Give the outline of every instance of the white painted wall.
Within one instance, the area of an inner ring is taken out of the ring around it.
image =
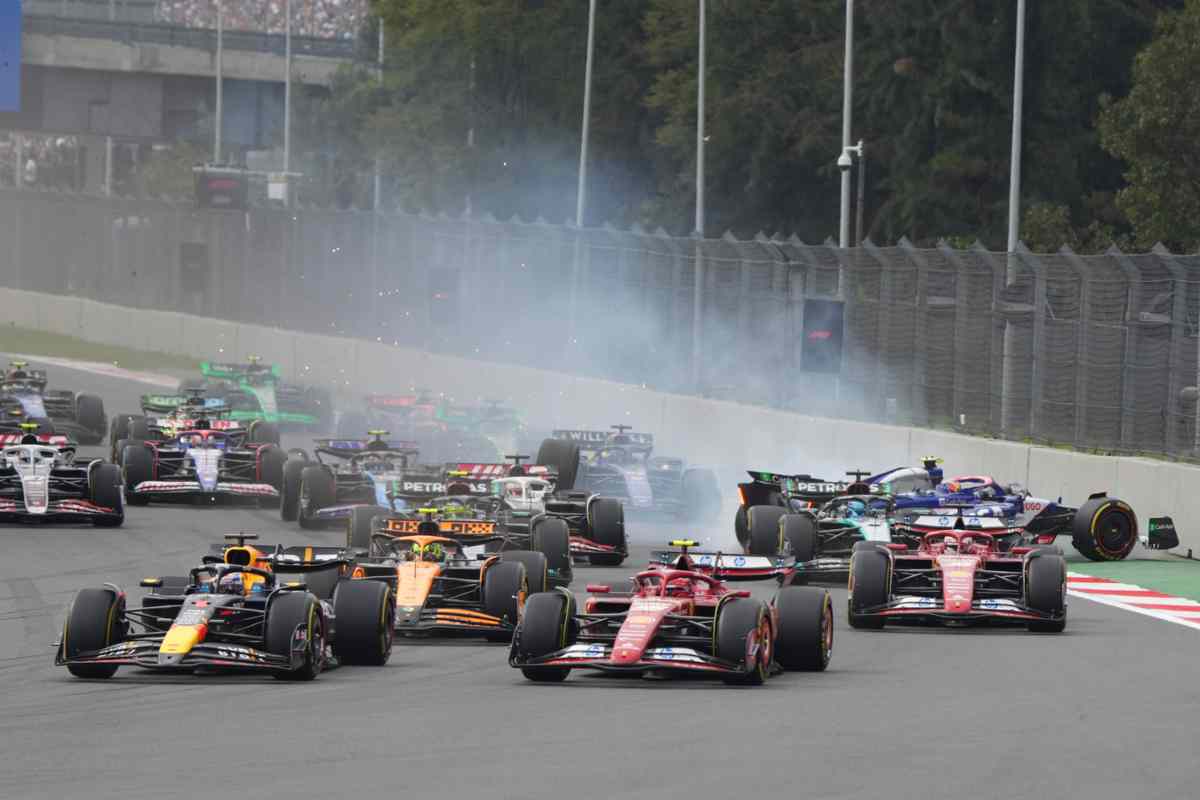
[[[1004,481],[1019,481],[1041,496],[1060,497],[1070,506],[1083,502],[1089,493],[1104,490],[1129,502],[1138,513],[1143,531],[1147,517],[1168,514],[1176,519],[1184,546],[1200,549],[1200,534],[1186,524],[1200,515],[1200,468],[1148,459],[1097,456],[937,431],[814,417],[729,402],[655,392],[628,385],[529,368],[468,360],[371,342],[292,332],[168,312],[138,310],[90,301],[0,288],[0,318],[22,327],[76,336],[107,344],[213,359],[241,359],[252,353],[281,366],[286,376],[319,383],[334,382],[348,393],[406,391],[418,386],[432,387],[462,399],[495,397],[520,408],[540,427],[598,427],[623,422],[656,434],[659,451],[717,466],[730,487],[740,469],[756,467],[781,471],[807,471],[830,479],[851,468],[876,469],[915,463],[924,455],[943,456],[948,474],[989,473]],[[5,349],[0,328],[0,352]]]

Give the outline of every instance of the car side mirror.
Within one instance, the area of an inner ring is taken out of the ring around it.
[[[143,578],[139,583],[140,586],[144,588],[158,588],[162,587],[164,581],[160,578]]]
[[[283,588],[290,590],[305,590],[308,588],[306,582],[300,581],[288,581],[283,584]]]
[[[586,591],[593,594],[606,594],[611,592],[611,588],[609,585],[599,584],[587,584]]]

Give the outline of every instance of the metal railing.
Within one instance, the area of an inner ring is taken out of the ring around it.
[[[304,210],[199,211],[155,202],[0,189],[0,284],[28,290],[63,293],[138,307],[157,307],[288,329],[352,336],[496,362],[521,364],[816,414],[928,426],[1102,451],[1192,458],[1196,453],[1197,322],[1200,317],[1200,257],[1167,254],[1000,254],[971,249],[866,246],[850,250],[777,238],[698,240],[636,230],[574,228],[518,221]],[[805,299],[836,298],[844,301],[844,340],[840,371],[826,375],[802,370]]]
[[[188,47],[216,52],[217,35],[215,30],[174,25],[166,23],[116,20],[24,13],[23,19],[25,33],[103,39],[127,43]],[[364,52],[357,39],[302,36],[292,35],[293,54],[344,60],[371,59],[373,54]],[[283,56],[285,52],[285,35],[245,31],[224,31],[222,44],[226,49],[270,53]]]

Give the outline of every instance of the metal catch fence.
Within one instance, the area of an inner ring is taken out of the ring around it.
[[[493,362],[521,364],[816,414],[926,426],[1103,451],[1191,458],[1197,455],[1197,323],[1200,318],[1200,258],[1157,250],[1148,254],[997,254],[983,249],[917,248],[908,243],[847,249],[778,238],[696,240],[641,230],[587,229],[495,219],[305,210],[200,211],[157,202],[10,189],[0,191],[0,285],[74,295],[131,306],[162,308],[289,329],[357,337]]]

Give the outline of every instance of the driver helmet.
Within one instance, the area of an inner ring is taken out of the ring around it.
[[[672,568],[676,570],[688,571],[692,571],[694,567],[694,563],[688,554],[682,553],[673,561]]]
[[[245,595],[245,584],[242,573],[238,572],[233,573],[222,576],[218,584],[218,594],[241,595]]]
[[[959,549],[959,542],[956,537],[948,536],[943,539],[943,546],[945,552],[957,553]]]
[[[860,517],[866,515],[868,508],[866,502],[858,499],[853,499],[846,502],[846,517]]]
[[[431,542],[425,546],[422,555],[422,559],[426,561],[437,562],[442,562],[445,558],[445,550],[441,544],[437,542]]]

